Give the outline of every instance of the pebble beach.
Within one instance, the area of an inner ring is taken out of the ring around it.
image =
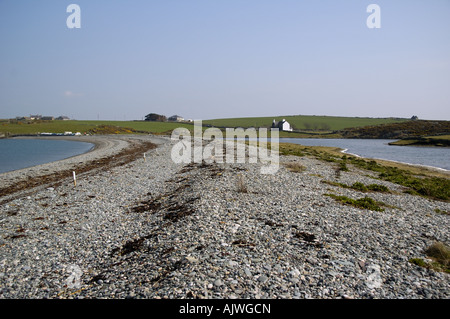
[[[351,166],[337,178],[333,164],[310,157],[281,156],[277,174],[260,174],[261,163],[174,163],[171,159],[172,141],[165,137],[137,135],[85,137],[97,147],[90,152],[61,161],[22,170],[0,174],[1,188],[10,187],[22,181],[41,176],[43,182],[0,196],[0,298],[52,299],[63,298],[116,298],[177,299],[185,298],[230,299],[371,299],[446,299],[450,297],[450,274],[418,266],[408,261],[413,258],[427,259],[424,250],[434,242],[450,243],[449,216],[435,211],[450,212],[450,203],[404,193],[402,186],[377,179],[370,173]],[[366,196],[386,204],[383,211],[372,211],[342,204],[326,194],[344,195],[354,199]],[[78,174],[75,186],[71,175],[60,176],[58,181],[44,179],[45,175],[60,171],[72,171],[76,165],[99,162],[101,158],[109,158],[108,164],[102,164]],[[362,193],[353,189],[334,186],[323,181],[333,181],[350,185],[356,183],[385,185],[391,193],[374,192]],[[140,148],[120,164],[115,164],[113,156],[131,147]],[[299,163],[304,169],[300,172],[291,171],[285,163]]]

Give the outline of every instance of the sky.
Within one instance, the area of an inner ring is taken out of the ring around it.
[[[369,0],[141,0],[70,0],[0,0],[0,119],[33,114],[56,116],[64,115],[78,120],[141,120],[148,112],[169,116],[177,114],[187,119],[204,119],[293,115],[315,115],[408,118],[415,115],[421,119],[450,120],[450,0]],[[80,7],[80,28],[69,28],[67,7],[73,3]],[[380,7],[380,28],[368,28],[367,21],[372,12],[366,12],[371,3]]]

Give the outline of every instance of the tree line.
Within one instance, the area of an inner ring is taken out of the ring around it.
[[[145,121],[152,121],[161,122],[165,122],[167,121],[167,117],[166,116],[154,113],[150,113],[145,116]]]

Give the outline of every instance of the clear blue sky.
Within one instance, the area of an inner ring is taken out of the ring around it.
[[[37,114],[58,116],[63,115],[78,119],[109,119],[124,120],[141,119],[150,112],[171,116],[176,114],[193,119],[304,114],[373,117],[410,117],[415,114],[420,118],[450,120],[450,0],[385,0],[344,0],[340,1],[296,0],[149,0],[81,1],[43,0],[39,1],[0,0],[0,119]],[[381,7],[381,29],[370,29],[366,26],[367,6],[373,2]],[[81,29],[67,29],[67,5],[77,3],[81,9]]]

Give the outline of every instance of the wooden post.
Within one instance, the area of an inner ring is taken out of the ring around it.
[[[74,170],[73,173],[74,186],[76,186],[76,174]]]

